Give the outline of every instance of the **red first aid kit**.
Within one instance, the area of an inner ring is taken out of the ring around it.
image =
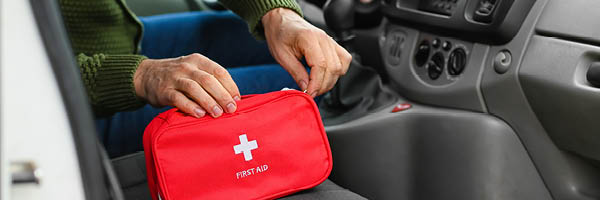
[[[295,90],[289,90],[257,95],[245,95],[237,104],[238,108],[235,113],[224,115],[216,119],[208,116],[198,119],[173,109],[160,114],[147,126],[144,135],[144,143],[149,189],[154,200],[158,198],[172,200],[203,199],[271,199],[287,195],[316,186],[328,177],[332,168],[332,159],[329,145],[316,104],[309,95]]]

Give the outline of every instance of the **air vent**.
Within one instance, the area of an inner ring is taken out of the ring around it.
[[[401,58],[406,37],[404,33],[397,31],[391,31],[386,38],[386,47],[387,45],[386,54],[387,60],[389,64],[394,65],[399,65],[401,61]]]

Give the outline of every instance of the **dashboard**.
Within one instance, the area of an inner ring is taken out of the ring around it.
[[[418,28],[437,32],[467,40],[491,44],[502,44],[508,42],[514,37],[536,0],[469,0],[384,0],[381,6],[381,10],[386,17],[392,21],[409,24]]]
[[[376,65],[382,65],[387,77],[396,90],[411,100],[439,106],[463,109],[481,112],[486,112],[486,107],[481,90],[481,79],[484,67],[491,66],[499,68],[499,73],[503,73],[510,67],[514,52],[509,48],[514,42],[521,41],[515,39],[536,0],[384,0],[377,3],[383,16],[383,22],[369,34],[377,34],[380,56],[373,56],[383,60]]]

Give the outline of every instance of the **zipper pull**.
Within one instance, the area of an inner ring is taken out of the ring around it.
[[[285,88],[283,88],[279,91],[283,91],[294,90],[299,91],[299,90],[291,88],[283,87]],[[305,93],[308,92],[306,91],[308,90],[305,90],[301,92]]]

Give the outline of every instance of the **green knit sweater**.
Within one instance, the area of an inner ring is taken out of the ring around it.
[[[117,112],[137,109],[146,103],[137,97],[133,85],[133,76],[139,64],[145,57],[138,54],[143,31],[142,24],[128,8],[122,0],[60,0],[60,5],[67,31],[71,40],[73,49],[77,56],[77,60],[86,89],[93,109],[97,116],[106,116]],[[260,23],[261,17],[270,10],[279,7],[290,8],[301,14],[299,7],[294,0],[221,0],[222,4],[244,19],[249,24],[249,30],[258,38],[262,38],[262,27]]]

